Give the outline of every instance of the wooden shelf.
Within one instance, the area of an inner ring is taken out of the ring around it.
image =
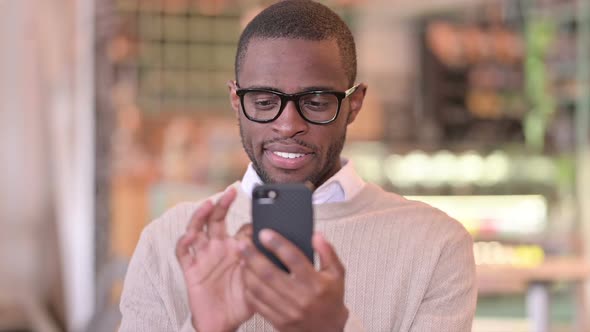
[[[587,261],[580,258],[560,257],[549,257],[540,265],[532,267],[522,267],[507,265],[478,265],[477,270],[479,295],[520,293],[525,291],[528,284],[533,283],[574,282],[586,280],[590,277],[590,265]]]

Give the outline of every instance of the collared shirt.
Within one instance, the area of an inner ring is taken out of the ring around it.
[[[342,158],[342,168],[335,174],[314,191],[312,198],[313,204],[318,204],[342,202],[350,199],[362,190],[366,183],[357,173],[351,161]],[[247,170],[244,175],[241,184],[242,190],[250,196],[254,187],[263,183],[250,162]]]

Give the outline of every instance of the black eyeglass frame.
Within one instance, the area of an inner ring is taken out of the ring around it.
[[[307,122],[318,125],[325,125],[331,123],[336,120],[339,114],[341,106],[343,100],[348,97],[356,91],[360,85],[360,83],[355,85],[344,92],[340,91],[324,90],[305,91],[303,92],[292,94],[287,94],[276,90],[256,88],[239,88],[238,82],[234,82],[237,88],[235,93],[239,96],[243,115],[249,120],[258,123],[267,123],[272,122],[279,118],[283,111],[289,101],[293,101],[300,116]],[[338,105],[335,115],[331,119],[324,121],[314,121],[307,118],[300,108],[299,101],[301,97],[314,94],[331,94],[337,97]],[[260,92],[271,93],[278,96],[281,101],[281,105],[276,115],[272,119],[263,120],[255,119],[248,115],[244,106],[244,95],[249,92]]]

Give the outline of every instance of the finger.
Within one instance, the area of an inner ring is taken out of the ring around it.
[[[291,242],[275,231],[268,229],[264,229],[260,232],[259,236],[261,243],[281,261],[297,279],[306,282],[310,282],[316,272],[312,264],[301,250]]]
[[[252,224],[245,224],[240,227],[240,228],[236,233],[234,237],[238,240],[242,240],[246,239],[248,240],[252,238],[253,230]]]
[[[272,324],[276,328],[288,317],[292,317],[296,311],[296,303],[286,297],[282,294],[269,287],[265,280],[261,279],[247,267],[243,266],[242,271],[246,300],[250,306]]]
[[[207,236],[204,232],[198,232],[195,236],[195,237],[192,243],[192,247],[195,251],[195,257],[198,257],[199,252],[203,251],[207,246],[209,242],[209,238]]]
[[[179,262],[183,268],[187,268],[196,262],[197,257],[199,252],[203,250],[207,247],[209,240],[207,236],[202,232],[195,232],[191,229],[180,238],[177,243],[176,250],[176,256]]]
[[[320,271],[326,271],[331,272],[334,276],[339,277],[344,277],[345,269],[333,247],[324,237],[321,233],[314,233],[312,240],[312,245],[314,249],[318,254],[320,259]]]
[[[289,277],[287,273],[276,266],[265,256],[259,251],[255,247],[250,239],[245,238],[239,240],[238,244],[239,254],[243,264],[252,270],[268,279],[275,278],[288,279]]]
[[[176,248],[175,253],[176,251],[176,256],[183,270],[189,268],[194,262],[194,255],[192,255],[190,251],[191,249],[192,243],[196,236],[195,232],[191,230],[186,233],[182,236],[181,236],[177,242]]]
[[[266,302],[275,303],[275,298],[272,294],[280,294],[280,299],[298,305],[301,299],[301,295],[305,290],[304,284],[297,281],[284,271],[276,266],[264,255],[256,249],[249,239],[238,242],[239,253],[244,267],[248,272],[250,284],[257,294],[265,294]],[[257,276],[253,280],[252,276]]]
[[[209,217],[213,210],[213,205],[211,201],[207,200],[197,209],[195,211],[192,215],[186,230],[188,232],[192,229],[195,233],[203,231],[203,229]]]
[[[209,217],[207,228],[207,232],[210,237],[225,238],[227,235],[225,220],[226,215],[228,210],[235,198],[237,193],[235,187],[228,187],[219,199],[215,205],[213,211]]]
[[[271,323],[275,329],[279,329],[283,323],[288,314],[281,311],[282,305],[274,305],[265,303],[257,294],[252,292],[247,289],[245,293],[246,297],[246,300],[253,311],[259,314],[266,320]]]

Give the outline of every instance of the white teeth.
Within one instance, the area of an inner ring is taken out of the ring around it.
[[[296,153],[292,153],[275,151],[273,153],[278,156],[284,158],[291,159],[303,157],[306,154]]]

